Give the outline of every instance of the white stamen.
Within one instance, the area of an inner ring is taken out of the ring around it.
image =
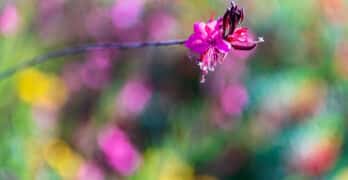
[[[254,42],[257,43],[261,43],[265,42],[263,37],[258,37],[258,40]]]

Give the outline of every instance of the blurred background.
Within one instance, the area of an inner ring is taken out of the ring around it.
[[[247,11],[243,26],[249,27],[255,36],[263,36],[266,41],[251,52],[233,51],[216,71],[208,75],[206,84],[199,84],[199,67],[188,58],[188,50],[182,46],[125,50],[101,50],[54,60],[19,72],[13,76],[0,80],[0,179],[39,180],[105,180],[109,179],[152,180],[183,180],[282,179],[290,180],[313,179],[348,179],[348,135],[346,131],[348,116],[348,0],[269,0],[265,1],[239,0],[238,4]],[[4,71],[32,57],[58,49],[86,43],[101,42],[123,42],[185,39],[193,32],[192,26],[195,21],[207,21],[210,17],[223,15],[229,3],[224,0],[22,0],[0,0],[0,70]]]

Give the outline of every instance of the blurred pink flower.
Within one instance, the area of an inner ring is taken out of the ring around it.
[[[67,41],[74,37],[72,24],[68,25],[71,27],[62,29],[61,27],[66,27],[68,23],[71,19],[68,20],[66,17],[66,10],[64,8],[68,0],[37,0],[37,16],[35,20],[37,25],[35,27],[37,30],[42,42],[46,43],[48,45],[53,45],[59,42],[63,43]],[[81,34],[81,31],[78,32]]]
[[[91,63],[87,63],[85,64],[84,64],[80,72],[81,74],[81,79],[83,83],[87,88],[96,90],[101,89],[106,86],[107,83],[109,78],[108,74],[97,68]]]
[[[74,62],[72,63],[71,63],[64,65],[62,74],[64,81],[70,92],[76,92],[80,90],[83,86],[83,83],[81,82],[81,78],[79,74],[80,69],[81,65],[82,64]]]
[[[248,101],[248,95],[247,91],[244,86],[240,85],[231,85],[222,90],[220,97],[220,104],[223,111],[225,113],[229,115],[238,115],[240,114],[247,103]]]
[[[139,79],[133,79],[126,82],[126,83],[122,88],[117,98],[117,106],[119,109],[120,113],[128,115],[136,115],[142,112],[150,98],[151,98],[152,92],[149,86]]]
[[[214,71],[215,67],[218,63],[222,63],[225,57],[231,49],[231,44],[224,40],[222,33],[222,23],[221,19],[217,20],[211,20],[207,23],[202,22],[198,22],[194,24],[194,32],[188,39],[185,44],[187,48],[189,48],[193,53],[198,53],[199,57],[197,60],[197,62],[202,72],[202,77],[201,82],[205,82],[205,77],[209,71]]]
[[[169,39],[175,36],[176,33],[178,29],[177,22],[175,18],[167,13],[163,12],[156,12],[151,15],[150,20],[148,25],[149,29],[148,31],[151,40],[160,40]]]
[[[110,57],[110,53],[107,51],[92,51],[89,55],[87,63],[88,62],[92,64],[90,65],[94,65],[97,68],[101,70],[107,70],[112,65]]]
[[[232,84],[238,84],[247,71],[247,61],[245,61],[241,59],[235,57],[233,53],[229,53],[225,59],[224,65],[219,67],[219,71],[218,71],[213,75],[211,83],[212,84],[209,88],[209,93],[213,94],[215,96],[219,96],[221,93],[223,89]]]
[[[15,33],[17,30],[19,22],[20,17],[19,16],[16,6],[12,4],[7,4],[0,13],[0,30],[1,34],[5,35],[9,35]]]
[[[104,180],[104,174],[102,170],[96,165],[94,163],[88,162],[84,164],[80,167],[78,174],[78,180]]]
[[[114,5],[112,9],[112,18],[113,24],[116,28],[123,29],[127,29],[139,22],[141,14],[143,13],[144,3],[145,5],[145,0],[117,0]]]
[[[114,127],[102,131],[98,138],[98,143],[101,150],[104,154],[107,159],[108,163],[119,173],[123,176],[128,176],[133,174],[141,163],[141,156],[134,146],[130,141],[125,133],[119,129]]]
[[[87,87],[87,88],[96,90],[100,89],[104,87],[108,84],[110,78],[109,75],[109,70],[111,66],[111,61],[109,53],[103,52],[97,51],[99,52],[93,52],[89,54],[88,58],[85,63],[81,64],[74,63],[66,65],[64,68],[63,73],[64,78],[67,85],[72,92],[78,91],[83,87]]]
[[[41,18],[45,18],[56,15],[57,17],[57,13],[62,11],[64,7],[66,0],[48,0],[50,1],[44,0],[39,0],[38,3],[38,8],[39,14]]]
[[[90,54],[86,62],[82,67],[81,72],[80,70],[81,75],[81,79],[84,84],[87,88],[94,89],[98,89],[102,88],[106,86],[109,80],[109,75],[108,68],[109,68],[111,64],[110,57],[106,54],[101,53],[103,52],[95,52],[91,54]]]
[[[41,16],[48,16],[53,13],[57,13],[55,12],[62,10],[64,4],[66,0],[40,0],[38,6],[39,12]]]
[[[85,19],[84,25],[87,32],[90,36],[98,40],[109,40],[110,37],[109,37],[112,31],[110,31],[111,27],[110,22],[111,20],[109,16],[109,12],[104,8],[95,8],[94,10],[88,13]]]

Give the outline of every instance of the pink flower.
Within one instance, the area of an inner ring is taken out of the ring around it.
[[[185,44],[191,51],[197,55],[196,61],[199,66],[201,70],[202,76],[201,82],[205,82],[205,77],[209,71],[213,71],[218,63],[222,63],[227,54],[233,49],[240,50],[251,50],[256,47],[256,43],[263,42],[263,38],[260,38],[256,41],[253,40],[247,28],[236,28],[239,23],[241,23],[244,18],[244,13],[243,9],[238,7],[233,1],[230,6],[227,10],[224,16],[215,20],[210,20],[208,23],[200,22],[194,24],[194,32],[188,39]]]
[[[2,11],[0,15],[0,33],[6,35],[12,34],[16,32],[18,25],[19,21],[19,17],[17,9],[13,4],[7,4]]]
[[[102,170],[96,165],[93,163],[90,162],[83,164],[80,168],[78,172],[78,180],[104,180],[104,174]]]
[[[237,50],[251,50],[256,47],[256,44],[264,40],[260,37],[258,41],[254,41],[249,33],[247,28],[237,28],[232,34],[227,36],[227,38],[223,38],[223,29],[222,22],[221,18],[217,20],[212,20],[207,23],[199,22],[194,24],[194,32],[188,39],[185,44],[192,52],[198,55],[197,62],[200,68],[202,73],[202,77],[201,82],[205,82],[205,77],[209,71],[214,71],[217,64],[223,62],[226,56],[233,48]]]
[[[205,77],[209,71],[214,71],[215,67],[218,63],[222,63],[224,58],[228,53],[231,49],[231,44],[223,39],[222,31],[221,27],[222,27],[222,20],[212,20],[207,23],[199,22],[194,24],[194,32],[185,43],[186,47],[190,49],[193,52],[199,55],[197,62],[202,72],[202,77],[201,82],[205,82]]]
[[[133,174],[141,163],[141,157],[139,153],[130,141],[125,133],[119,129],[114,127],[114,128],[107,129],[102,131],[98,138],[98,143],[101,150],[104,154],[108,162],[113,168],[115,170],[124,176],[128,176]]]

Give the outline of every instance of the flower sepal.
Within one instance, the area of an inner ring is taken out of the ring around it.
[[[248,28],[244,28],[242,27],[236,29],[233,34],[229,35],[226,40],[230,43],[233,48],[237,50],[246,50],[246,51],[254,49],[257,45],[259,43],[264,42],[263,38],[261,37],[258,38],[258,40],[253,40],[252,37],[249,32]]]

